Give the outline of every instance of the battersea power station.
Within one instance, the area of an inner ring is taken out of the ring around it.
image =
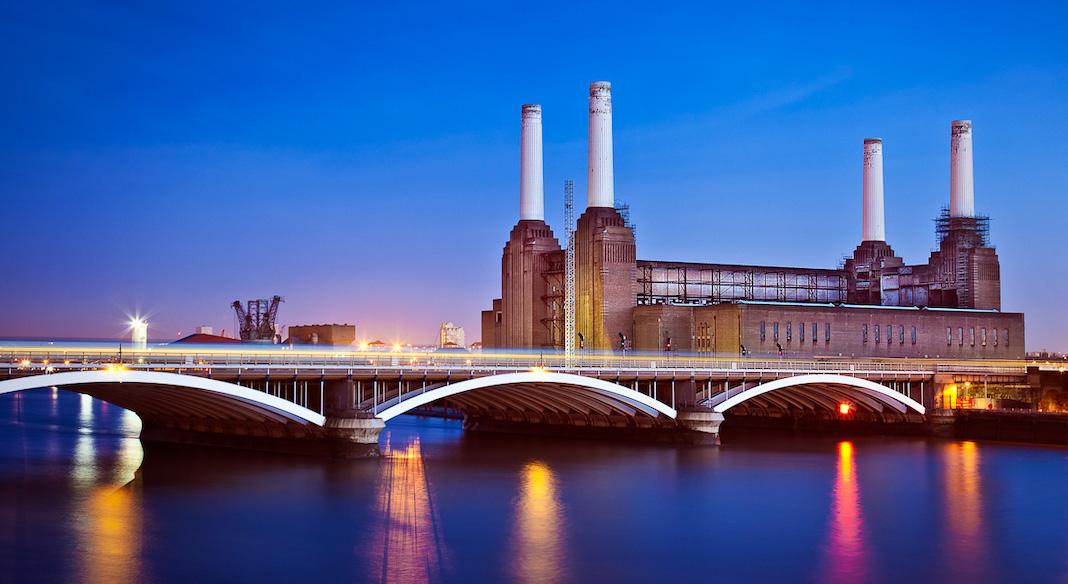
[[[863,217],[861,242],[839,269],[781,267],[640,260],[628,211],[615,205],[614,194],[611,84],[593,82],[589,94],[588,194],[586,208],[577,221],[569,254],[566,228],[563,248],[544,218],[541,107],[522,105],[520,188],[520,215],[503,249],[501,297],[482,316],[483,348],[564,349],[568,328],[574,327],[573,347],[596,350],[671,351],[712,355],[779,354],[793,356],[837,356],[918,358],[1021,359],[1024,355],[1024,314],[1001,312],[999,259],[989,241],[988,218],[975,213],[971,121],[961,120],[950,124],[950,202],[935,222],[938,246],[925,264],[907,265],[885,240],[882,143],[878,138],[863,141]],[[569,279],[575,288],[571,303],[565,293]],[[569,304],[573,304],[573,322],[567,325]]]

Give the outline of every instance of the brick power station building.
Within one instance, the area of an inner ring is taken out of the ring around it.
[[[926,264],[907,265],[885,241],[881,139],[864,140],[863,221],[862,240],[841,269],[823,269],[639,260],[627,210],[616,207],[614,199],[611,88],[607,81],[590,84],[588,191],[587,207],[577,221],[574,243],[575,312],[576,346],[598,350],[675,351],[724,355],[745,353],[805,355],[1019,359],[1024,357],[1024,314],[1001,312],[999,260],[988,238],[988,218],[974,214],[971,122],[954,120],[951,127],[951,204],[935,222],[939,245]],[[522,107],[520,217],[502,252],[502,294],[482,316],[483,348],[554,349],[564,348],[566,252],[544,220],[541,109],[537,104]]]

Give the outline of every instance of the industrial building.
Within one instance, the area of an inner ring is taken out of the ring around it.
[[[520,185],[520,217],[502,251],[502,294],[482,316],[483,348],[563,349],[569,340],[578,348],[599,350],[678,351],[715,354],[775,353],[796,355],[982,358],[1023,358],[1024,314],[1001,312],[999,261],[988,235],[988,218],[975,214],[971,121],[952,121],[950,205],[935,222],[938,247],[925,264],[907,265],[885,241],[882,140],[866,139],[863,144],[863,217],[861,242],[839,269],[827,269],[639,260],[628,209],[617,207],[614,198],[611,84],[594,81],[589,93],[588,193],[586,209],[577,220],[569,250],[565,227],[563,248],[544,219],[544,205],[541,106],[522,106]],[[566,291],[571,284],[575,288],[570,300]],[[566,202],[570,224],[570,193]]]
[[[289,337],[286,343],[309,345],[322,345],[345,346],[350,345],[355,341],[356,331],[355,324],[329,324],[295,325],[288,327]]]

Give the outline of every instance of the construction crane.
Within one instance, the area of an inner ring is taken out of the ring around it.
[[[263,299],[247,301],[247,309],[243,307],[240,301],[234,301],[231,305],[236,312],[241,341],[274,341],[276,333],[276,321],[279,304],[285,300],[277,295],[270,300]]]

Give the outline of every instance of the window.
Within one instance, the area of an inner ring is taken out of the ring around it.
[[[952,332],[951,327],[947,327],[946,331],[947,333],[947,345],[951,345],[952,343]]]
[[[866,325],[862,325],[862,339],[864,343],[868,342],[868,325],[864,324]]]
[[[888,345],[893,344],[893,330],[892,325],[887,325],[885,330],[886,334],[886,341]]]
[[[904,344],[905,340],[904,332],[904,328],[903,325],[899,325],[899,344]]]
[[[788,342],[791,341],[792,335],[792,323],[788,322],[787,324],[786,322],[786,339]]]
[[[879,343],[880,341],[880,329],[879,325],[875,325],[874,328],[874,337],[875,343]]]
[[[1007,348],[1009,345],[1009,329],[1004,329],[1004,338],[1003,336],[1004,342],[1004,344]]]
[[[970,327],[970,345],[974,347],[976,342],[976,332],[974,327]]]
[[[984,326],[981,330],[981,345],[985,347],[987,344],[987,330]]]
[[[829,342],[830,340],[831,326],[829,323],[825,323],[825,342]],[[1007,338],[1007,328],[1006,330],[1006,340]]]
[[[813,323],[812,326],[812,341],[815,342],[818,340],[818,332],[817,323]]]
[[[993,345],[996,346],[998,345],[998,329],[994,328],[992,329],[993,335]]]
[[[912,325],[911,330],[911,344],[915,345],[917,341],[916,336],[916,327]]]
[[[805,340],[805,327],[804,323],[799,323],[798,332],[799,330],[799,341],[802,342]]]
[[[958,331],[959,343],[960,346],[963,346],[964,342],[964,330],[962,327],[958,327]]]
[[[761,341],[765,341],[765,322],[761,321],[763,322],[760,322],[760,339]]]
[[[779,324],[780,323],[777,322],[773,323],[773,340],[778,342],[779,338]]]

